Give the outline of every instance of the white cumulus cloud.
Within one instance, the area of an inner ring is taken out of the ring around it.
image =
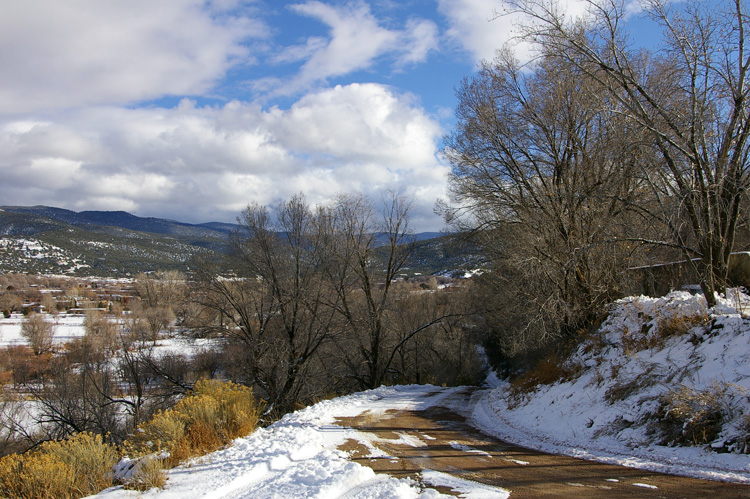
[[[435,157],[441,131],[439,125],[407,95],[398,94],[384,85],[351,83],[304,96],[287,110],[276,108],[266,110],[252,103],[231,102],[222,106],[199,106],[187,99],[173,109],[151,108],[98,107],[66,113],[54,123],[32,123],[20,120],[0,123],[0,146],[0,167],[0,196],[5,204],[27,204],[30,195],[46,204],[74,209],[122,209],[141,215],[166,217],[186,221],[233,220],[250,201],[271,205],[302,191],[312,203],[328,202],[338,194],[360,191],[371,195],[393,187],[415,196],[414,217],[416,227],[434,229],[441,224],[431,213],[436,198],[443,196],[447,167]]]
[[[496,50],[508,45],[514,49],[517,58],[522,61],[529,61],[533,55],[534,47],[529,43],[521,39],[521,26],[534,21],[518,13],[503,0],[437,0],[439,10],[447,20],[449,27],[446,32],[447,38],[472,55],[476,63],[494,60]],[[570,18],[585,15],[587,8],[586,0],[561,0],[558,5]]]
[[[117,1],[77,0],[30,0],[21,2],[2,2],[0,8],[0,108],[5,113],[21,113],[100,104],[122,104],[156,98],[166,95],[192,95],[206,92],[234,64],[251,61],[252,56],[242,44],[244,40],[268,36],[268,30],[262,23],[244,15],[235,15],[226,10],[231,4],[198,0],[139,0]]]
[[[329,38],[323,38],[318,36],[310,37],[303,44],[285,48],[274,60],[278,62],[304,61],[297,75],[289,82],[279,87],[276,81],[260,82],[259,88],[275,87],[275,94],[291,94],[302,91],[319,81],[371,68],[382,57],[391,57],[396,65],[413,64],[423,62],[430,52],[438,48],[438,28],[432,21],[421,19],[409,19],[402,30],[390,29],[384,26],[371,11],[369,4],[362,1],[335,6],[315,0],[290,6],[291,10],[300,15],[316,19],[329,27]]]

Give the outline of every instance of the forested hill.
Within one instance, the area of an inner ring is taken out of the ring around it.
[[[219,261],[227,250],[227,236],[239,226],[235,224],[216,222],[192,224],[171,220],[148,217],[139,217],[123,211],[85,211],[79,212],[47,206],[1,206],[0,211],[0,273],[13,272],[68,274],[72,275],[127,276],[143,271],[172,270],[190,271],[191,262],[198,254],[207,254]],[[414,257],[403,271],[413,274],[454,273],[472,269],[482,260],[475,249],[466,250],[459,237],[433,232],[414,234],[416,242]]]

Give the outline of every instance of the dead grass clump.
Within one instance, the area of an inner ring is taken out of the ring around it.
[[[700,326],[706,326],[709,322],[709,318],[707,314],[703,313],[699,313],[691,315],[675,315],[663,318],[657,323],[657,333],[660,338],[664,340],[669,338],[687,335],[693,328]]]
[[[718,382],[703,390],[698,390],[684,386],[669,392],[663,396],[659,414],[659,419],[663,437],[663,444],[672,445],[703,445],[713,442],[721,431],[723,423],[731,414],[731,404],[728,384]]]
[[[626,356],[630,357],[641,351],[654,348],[656,345],[650,332],[652,328],[652,323],[645,323],[639,332],[632,332],[627,328],[625,328],[620,337],[622,349]]]
[[[525,395],[532,392],[540,385],[550,385],[560,382],[569,381],[579,375],[582,368],[579,364],[571,365],[554,353],[541,360],[533,367],[511,381],[510,387],[508,393],[512,405],[517,405]]]
[[[738,448],[739,452],[746,454],[750,454],[750,414],[744,414],[742,417],[741,422],[739,426],[740,434],[738,440]]]
[[[627,328],[622,332],[621,339],[622,349],[627,356],[631,356],[641,351],[659,349],[663,347],[668,338],[685,336],[694,328],[698,326],[706,326],[709,322],[709,317],[704,313],[698,313],[690,315],[673,315],[657,319],[655,323],[651,322],[644,323],[639,332],[632,332]]]
[[[166,483],[167,478],[164,461],[156,455],[149,455],[142,458],[136,463],[137,468],[125,484],[123,488],[134,490],[144,491],[156,488],[163,488]]]
[[[616,402],[625,400],[636,393],[657,383],[659,377],[658,373],[653,373],[656,369],[656,365],[651,365],[643,372],[627,380],[619,381],[615,383],[606,390],[604,397],[609,404],[613,404]],[[613,375],[613,379],[617,379],[617,375]]]

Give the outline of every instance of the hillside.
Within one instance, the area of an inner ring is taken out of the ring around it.
[[[117,277],[133,275],[143,271],[166,270],[188,270],[190,260],[198,254],[220,252],[225,248],[226,236],[213,232],[211,236],[166,235],[129,229],[111,225],[77,224],[45,216],[38,213],[20,213],[0,210],[0,273],[17,272],[36,274],[64,274],[78,276],[108,276]]]
[[[723,479],[750,482],[747,454],[750,450],[750,300],[750,296],[732,294],[729,299],[721,299],[716,307],[708,309],[703,296],[682,292],[673,292],[663,298],[631,297],[616,301],[603,325],[562,364],[545,363],[519,383],[495,382],[496,388],[476,411],[484,428],[499,418],[502,422],[492,434],[535,448],[609,462],[628,461],[628,465],[687,475],[709,477],[714,473],[732,472]]]
[[[1,211],[29,215],[43,219],[53,220],[80,227],[89,227],[94,230],[99,230],[103,227],[117,227],[134,231],[191,238],[218,238],[226,236],[230,231],[236,229],[236,225],[232,224],[210,223],[198,225],[151,217],[139,217],[123,211],[85,211],[79,212],[58,208],[43,206],[0,206]]]
[[[227,248],[227,236],[237,229],[238,225],[216,222],[195,225],[157,218],[144,218],[120,211],[89,211],[79,212],[44,206],[25,207],[19,206],[2,206],[0,210],[0,273],[15,272],[38,274],[63,274],[79,276],[104,276],[119,277],[157,270],[179,270],[189,273],[191,261],[198,255],[205,255],[215,261],[222,261]],[[403,270],[408,275],[464,272],[475,267],[482,260],[479,255],[475,247],[469,251],[457,236],[431,232],[414,234],[415,254]]]

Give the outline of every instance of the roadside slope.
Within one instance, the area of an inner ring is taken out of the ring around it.
[[[550,385],[539,385],[529,392],[521,392],[509,383],[494,378],[495,389],[487,394],[473,407],[472,421],[484,431],[503,439],[540,450],[656,471],[696,477],[750,483],[750,355],[750,297],[735,294],[709,311],[702,297],[683,292],[674,292],[664,298],[632,297],[615,303],[602,327],[567,360],[563,370],[574,373],[568,380]],[[684,445],[700,438],[704,441],[693,445]]]

